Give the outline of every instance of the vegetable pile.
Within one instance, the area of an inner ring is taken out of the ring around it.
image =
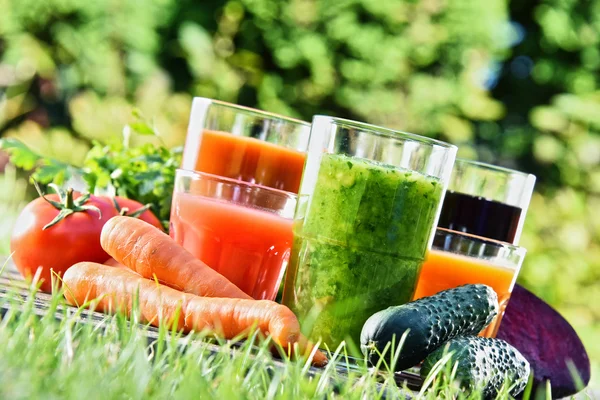
[[[96,309],[109,313],[120,311],[127,315],[131,314],[133,306],[137,302],[144,322],[157,326],[163,322],[185,332],[209,330],[211,334],[228,339],[249,335],[255,329],[270,337],[289,354],[308,355],[317,366],[327,363],[326,357],[301,335],[298,319],[288,308],[275,302],[254,300],[220,274],[197,259],[163,232],[161,223],[148,208],[132,200],[118,197],[106,198],[78,193],[70,189],[65,191],[51,183],[57,194],[43,195],[36,183],[40,196],[25,207],[18,219],[11,239],[11,249],[16,267],[25,278],[38,280],[43,291],[50,292],[57,289],[60,280],[64,286],[64,295],[70,304],[80,306],[94,300]]]
[[[102,311],[131,313],[136,292],[143,320],[151,324],[169,323],[186,332],[208,330],[213,334],[226,339],[248,335],[254,329],[271,336],[274,342],[291,354],[299,350],[299,355],[310,356],[315,365],[326,364],[326,357],[302,336],[297,318],[288,308],[275,302],[254,300],[224,277],[193,256],[162,231],[168,227],[175,173],[181,162],[181,149],[170,150],[149,144],[134,148],[128,146],[130,126],[125,128],[123,143],[94,144],[80,168],[39,156],[14,139],[0,139],[0,148],[8,151],[14,164],[32,172],[32,178],[41,195],[21,212],[12,236],[11,248],[13,260],[21,274],[28,279],[36,279],[43,291],[50,292],[59,288],[59,282],[64,282],[64,294],[70,304],[79,305],[95,300],[97,309]],[[79,180],[85,183],[86,193],[62,190],[59,186]],[[57,194],[43,195],[37,182],[53,187]],[[153,133],[151,128],[144,124],[142,131]]]
[[[275,302],[254,300],[220,274],[195,258],[166,234],[154,216],[143,206],[132,214],[140,217],[147,213],[146,219],[154,224],[126,215],[117,215],[138,204],[116,198],[111,201],[87,194],[74,193],[71,189],[65,192],[53,185],[58,194],[47,196],[42,195],[27,206],[20,215],[12,239],[11,248],[16,266],[25,277],[39,279],[42,290],[49,292],[57,288],[58,281],[54,278],[63,275],[64,293],[69,304],[80,306],[94,300],[96,309],[106,312],[121,311],[127,315],[131,314],[134,303],[138,302],[143,321],[158,326],[165,323],[185,332],[209,330],[213,334],[228,339],[248,335],[255,328],[265,335],[270,335],[276,344],[284,348],[290,355],[299,350],[301,355],[310,357],[317,366],[327,363],[326,357],[302,336],[297,318],[288,308]]]

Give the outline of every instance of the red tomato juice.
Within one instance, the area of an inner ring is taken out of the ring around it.
[[[274,300],[289,258],[293,239],[292,220],[261,209],[213,199],[204,196],[185,193],[174,193],[170,234],[174,239],[196,257],[220,273],[253,298]]]

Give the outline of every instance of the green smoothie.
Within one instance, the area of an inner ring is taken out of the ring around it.
[[[443,190],[442,182],[433,177],[372,161],[338,154],[324,154],[321,162],[314,192],[309,202],[299,207],[294,228],[294,243],[282,301],[291,308],[300,319],[304,333],[314,340],[320,339],[333,349],[343,340],[351,340],[358,345],[361,327],[370,315],[389,306],[402,304],[411,300],[433,227]]]

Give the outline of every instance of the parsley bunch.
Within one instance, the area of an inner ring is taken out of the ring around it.
[[[89,151],[84,162],[83,177],[90,192],[107,191],[114,195],[133,199],[143,204],[150,204],[152,210],[163,223],[167,229],[175,180],[175,173],[181,162],[182,149],[178,148],[170,150],[164,147],[148,144],[138,147],[131,147],[113,144],[103,145],[96,143],[93,148]]]

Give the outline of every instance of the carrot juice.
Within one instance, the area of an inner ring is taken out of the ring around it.
[[[224,276],[253,298],[274,300],[289,258],[293,239],[291,214],[282,212],[284,208],[273,210],[266,207],[282,206],[284,202],[272,193],[264,194],[264,189],[257,189],[249,185],[241,186],[233,181],[227,184],[223,179],[179,170],[172,205],[170,233],[171,237],[197,258]],[[177,188],[183,179],[192,179],[196,176],[202,176],[202,181],[188,181],[185,188]],[[293,208],[296,196],[288,195],[293,197],[293,204],[288,204],[288,208]],[[179,176],[184,173],[192,174],[192,178]]]
[[[210,130],[204,130],[198,142],[188,142],[186,146],[198,145],[197,152],[187,150],[184,159],[184,168],[203,172],[265,186],[298,194],[306,154],[302,152],[251,137],[234,135],[230,133]],[[189,159],[195,156],[195,160]]]
[[[480,335],[487,337],[494,337],[497,331],[512,291],[518,271],[518,267],[505,265],[488,260],[457,254],[451,252],[432,249],[427,255],[421,270],[414,298],[415,300],[424,297],[433,295],[441,291],[467,284],[484,284],[490,286],[498,294],[499,308],[499,314]]]

